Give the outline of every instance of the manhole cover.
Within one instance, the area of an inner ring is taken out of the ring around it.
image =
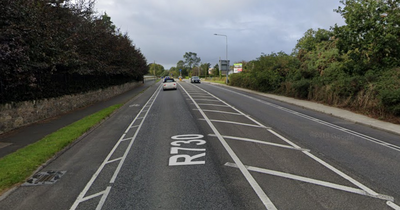
[[[23,186],[41,185],[48,184],[53,184],[59,180],[66,172],[67,171],[48,171],[46,172],[39,172],[34,175],[23,184]]]

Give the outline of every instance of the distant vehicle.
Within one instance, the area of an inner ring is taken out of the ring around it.
[[[164,92],[166,90],[172,89],[173,90],[177,90],[177,85],[174,79],[170,78],[165,78],[164,82],[163,83],[163,88]]]
[[[200,78],[197,76],[192,76],[191,79],[191,83],[201,83]]]

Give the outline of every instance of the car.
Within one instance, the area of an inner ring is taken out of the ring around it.
[[[192,76],[191,79],[191,83],[200,83],[201,82],[199,77],[197,76]]]
[[[174,79],[170,78],[165,78],[163,82],[162,88],[163,86],[163,91],[171,89],[173,90],[177,90],[177,85]]]

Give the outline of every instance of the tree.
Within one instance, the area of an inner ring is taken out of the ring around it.
[[[190,70],[191,70],[193,66],[194,67],[198,65],[201,60],[198,56],[197,58],[197,54],[192,52],[186,52],[184,56],[183,56],[185,60],[184,63],[189,69]]]
[[[369,69],[385,69],[400,65],[400,12],[399,8],[400,0],[383,0],[379,1],[373,0],[340,0],[344,7],[340,7],[335,11],[340,14],[345,18],[346,25],[340,27],[335,24],[334,32],[339,41],[337,46],[342,54],[347,54],[351,60],[349,69],[352,69],[354,74],[363,74]]]
[[[209,74],[208,71],[211,66],[211,64],[209,63],[202,63],[200,69],[201,67],[201,71],[200,75],[204,75],[206,78]]]
[[[217,63],[213,68],[212,75],[215,76],[219,76],[220,75],[219,66]]]
[[[179,61],[178,62],[176,67],[178,71],[181,71],[179,72],[183,75],[181,76],[188,76],[188,72],[186,66],[185,67],[185,62],[181,60]]]

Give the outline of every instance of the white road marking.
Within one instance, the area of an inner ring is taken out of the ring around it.
[[[208,104],[198,103],[199,106],[214,106],[225,107],[229,107],[231,106],[216,104]]]
[[[294,111],[275,104],[258,99],[250,96],[227,89],[214,86],[214,87],[243,96],[259,102],[264,104],[281,110],[295,115],[315,122],[335,129],[363,139],[380,145],[397,151],[400,151],[400,146],[388,143],[383,141],[358,132],[347,129],[342,127],[322,120]]]
[[[243,123],[233,121],[229,121],[219,120],[210,119],[211,122],[216,122],[223,123],[232,124],[246,126],[252,127],[263,128],[269,128],[267,127],[258,125]],[[202,119],[198,119],[201,120],[206,120],[204,119],[200,118]]]
[[[392,149],[400,151],[399,147],[368,136],[333,124],[317,119],[301,113],[296,112],[292,110],[270,103],[242,94],[229,90],[222,88],[220,88],[255,100],[260,102],[296,115],[300,116],[304,118],[309,119],[318,123],[323,124],[350,134],[358,136],[365,139],[382,145]],[[305,154],[322,165],[355,185],[367,193],[369,196],[374,197],[374,196],[378,197],[381,195],[376,192],[344,173],[327,163],[321,159],[315,156],[308,151],[301,151]],[[302,148],[284,137],[271,129],[272,128],[267,128],[267,130],[287,143],[293,146],[295,148],[300,149]],[[245,114],[235,108],[224,101],[218,98],[212,94],[201,88],[196,86],[196,88],[202,90],[233,109],[238,112],[243,114]],[[388,200],[387,205],[398,210],[398,205]],[[261,126],[265,126],[250,117],[251,116],[246,115],[248,119],[250,119]],[[203,116],[205,116],[204,112],[200,110]],[[386,146],[390,144],[390,147]],[[224,138],[221,136],[222,140]]]
[[[269,198],[261,188],[254,178],[250,173],[244,166],[244,165],[235,153],[227,143],[219,132],[213,124],[208,118],[207,116],[196,102],[189,94],[186,90],[182,85],[180,85],[182,90],[185,91],[188,96],[192,101],[206,121],[225,149],[238,167],[241,172],[258,196],[268,210],[278,210]]]
[[[194,99],[197,101],[207,101],[214,102],[218,102],[218,100],[212,99]]]
[[[107,186],[106,190],[86,197],[85,196],[99,175],[107,164],[113,162],[118,159],[110,160],[111,157],[119,146],[122,141],[126,141],[125,137],[129,130],[133,128],[133,124],[138,120],[141,120],[140,124],[137,127],[137,129],[133,137],[130,137],[131,141],[126,149],[124,154],[122,157],[118,158],[120,161],[109,183],[111,184],[114,183],[117,176],[125,160],[127,155],[129,152],[136,137],[138,132],[139,132],[148,112],[152,106],[161,89],[161,86],[158,87],[154,93],[139,112],[136,116],[134,120],[130,123],[128,127],[102,163],[92,177],[88,182],[85,187],[78,196],[74,203],[69,210],[75,210],[78,206],[81,203],[92,198],[102,195],[102,197],[96,209],[101,209],[108,195],[108,193],[111,188],[110,186]],[[150,104],[148,111],[144,108],[149,104]],[[139,117],[144,111],[145,113],[144,117]],[[103,195],[106,194],[106,196]]]
[[[228,136],[224,135],[223,137],[226,139],[229,139],[243,141],[251,142],[261,144],[273,146],[278,147],[289,149],[291,149],[301,151],[309,151],[311,150],[301,148],[297,148],[286,145],[273,143],[269,142],[267,142],[259,140],[252,139],[239,137]],[[211,134],[208,136],[216,137],[215,135]]]
[[[238,115],[242,116],[242,114],[238,113],[230,112],[215,110],[207,110],[203,109],[204,112],[211,112],[218,113],[227,114],[234,115]],[[197,111],[199,110],[197,109],[192,109]]]
[[[387,201],[387,203],[386,201],[387,205],[395,210],[400,210],[400,206],[399,206],[393,202],[391,201]]]
[[[285,178],[300,181],[317,185],[330,188],[357,194],[371,197],[383,200],[390,201],[394,202],[394,198],[391,196],[384,195],[380,194],[376,195],[372,195],[360,189],[346,186],[332,183],[315,179],[313,179],[305,177],[277,171],[262,168],[250,166],[245,166],[248,170],[257,172],[271,175]],[[237,168],[236,164],[227,162],[225,166],[233,167]]]

